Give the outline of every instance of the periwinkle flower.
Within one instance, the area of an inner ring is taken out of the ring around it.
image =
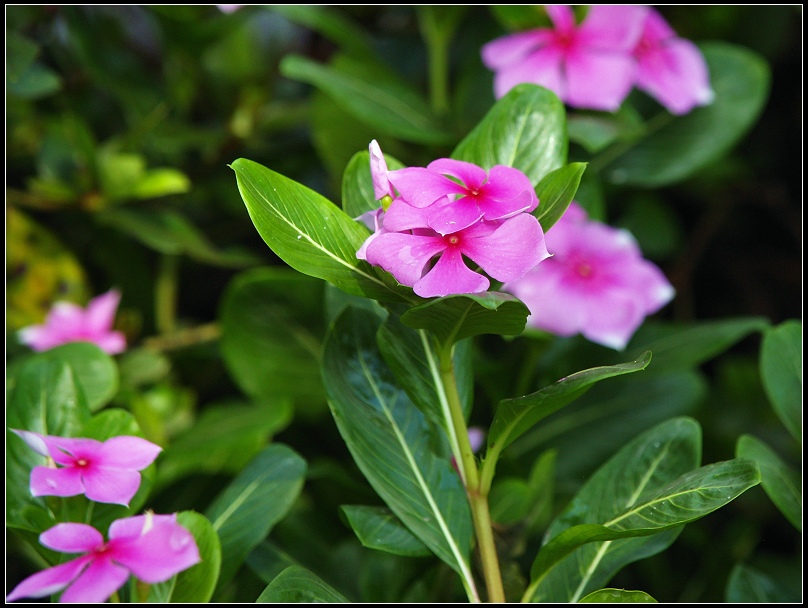
[[[31,326],[21,329],[18,333],[20,341],[36,351],[44,351],[67,343],[84,341],[93,343],[109,354],[117,354],[126,350],[126,342],[123,333],[112,329],[121,295],[117,290],[111,290],[91,300],[85,309],[73,303],[61,301],[54,304],[47,316],[44,324]]]
[[[53,550],[68,553],[83,553],[79,557],[31,575],[18,584],[5,599],[10,602],[22,598],[41,598],[64,590],[60,598],[61,603],[101,603],[107,600],[133,575],[142,581],[152,584],[166,581],[176,574],[200,562],[199,550],[192,534],[177,522],[176,514],[166,515],[147,514],[116,520],[110,525],[107,543],[99,531],[89,525],[78,523],[60,523],[42,533],[39,538],[41,544]]]
[[[68,497],[83,494],[93,501],[127,506],[139,488],[141,481],[140,471],[146,468],[156,459],[162,448],[144,439],[133,436],[115,436],[103,442],[92,439],[50,436],[28,431],[10,429],[19,436],[36,452],[51,459],[58,466],[37,466],[31,471],[30,489],[33,496],[55,496]]]
[[[636,65],[632,53],[640,38],[647,7],[635,5],[592,5],[581,23],[577,25],[572,8],[564,5],[547,5],[545,9],[553,24],[553,28],[539,28],[503,36],[484,45],[481,51],[483,63],[494,72],[495,97],[500,98],[519,83],[533,83],[552,90],[564,103],[577,108],[607,111],[618,110],[634,84]]]
[[[589,340],[621,351],[647,316],[657,311],[673,298],[675,290],[658,267],[643,258],[640,248],[630,233],[587,218],[586,212],[574,201],[562,217],[546,235],[547,246],[553,253],[553,257],[534,268],[518,280],[505,284],[502,289],[520,298],[531,311],[527,325],[561,336],[569,336],[580,333]]]

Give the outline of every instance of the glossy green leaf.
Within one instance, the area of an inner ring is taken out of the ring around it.
[[[356,153],[349,162],[344,172],[342,183],[342,208],[351,218],[356,218],[366,212],[378,209],[381,205],[376,199],[370,169],[370,153],[365,150]],[[393,171],[405,167],[402,163],[388,154],[383,154],[389,171]]]
[[[431,551],[387,508],[357,505],[345,505],[341,508],[352,528],[363,546],[399,555],[414,557],[432,555]]]
[[[487,169],[497,165],[511,166],[525,173],[532,183],[536,184],[551,171],[560,168],[566,163],[567,153],[566,121],[564,107],[556,95],[548,90],[533,84],[520,84],[513,88],[495,104],[484,118],[458,145],[452,154],[452,158],[473,163]]]
[[[606,588],[591,593],[580,599],[578,603],[658,603],[653,597],[642,591],[620,589]]]
[[[231,281],[221,299],[219,317],[222,330],[220,345],[224,361],[233,379],[246,394],[261,400],[277,400],[291,399],[306,412],[325,409],[325,395],[320,376],[319,359],[321,345],[325,329],[322,317],[323,282],[282,267],[255,268],[239,274]]]
[[[364,55],[373,53],[370,39],[366,31],[343,14],[330,7],[314,5],[267,5],[271,10],[282,15],[289,20],[319,33],[340,46],[342,50]]]
[[[539,206],[534,212],[545,233],[557,222],[566,210],[575,195],[586,167],[586,163],[572,163],[552,171],[544,176],[536,187],[536,193],[539,200]]]
[[[732,604],[767,603],[802,603],[802,576],[797,580],[798,586],[794,590],[788,581],[779,580],[782,578],[746,564],[737,564],[730,574],[725,595],[725,602]]]
[[[238,159],[231,166],[236,172],[239,189],[255,227],[269,247],[291,267],[305,274],[326,280],[348,293],[384,300],[402,300],[401,296],[381,280],[369,264],[356,258],[356,253],[370,232],[365,226],[349,217],[332,203],[312,190],[257,163],[244,159]]]
[[[616,113],[578,111],[567,116],[567,123],[570,141],[580,145],[591,154],[595,154],[614,142],[628,140],[640,137],[646,129],[641,116],[628,104],[624,104]]]
[[[445,428],[450,432],[451,420],[440,375],[438,356],[426,332],[412,329],[403,325],[397,316],[389,314],[377,333],[377,343],[386,363],[397,379],[399,386],[403,388],[415,405],[435,424]],[[472,342],[467,339],[456,344],[453,352],[454,372],[463,411],[467,417],[472,407],[474,383],[472,364]]]
[[[760,357],[760,366],[762,382],[767,395],[778,417],[792,436],[801,444],[802,416],[802,323],[798,320],[790,320],[768,330],[764,334]]]
[[[360,60],[343,55],[337,57],[327,66],[298,55],[288,55],[280,62],[280,71],[286,77],[312,84],[327,94],[339,105],[356,118],[377,129],[379,133],[407,141],[424,144],[447,144],[453,139],[433,114],[428,104],[417,91],[397,76],[392,70],[365,57]]]
[[[492,520],[501,525],[513,525],[526,517],[531,507],[531,491],[526,481],[516,478],[505,478],[496,480],[489,495],[489,509]]]
[[[209,521],[202,515],[193,511],[182,511],[177,514],[177,522],[192,533],[198,547],[201,561],[190,568],[179,573],[167,581],[150,585],[147,603],[185,603],[196,604],[209,602],[213,594],[221,567],[222,557],[219,537]]]
[[[349,603],[348,599],[332,588],[310,571],[300,566],[290,566],[279,574],[265,589],[257,599],[256,603]]]
[[[214,500],[205,514],[212,524],[221,541],[222,559],[221,573],[217,586],[218,591],[230,581],[250,551],[266,537],[276,523],[284,517],[298,496],[302,488],[307,468],[306,462],[293,450],[283,444],[272,444],[267,447],[244,468],[241,472]]]
[[[797,530],[801,532],[802,524],[802,513],[801,478],[798,472],[787,465],[768,445],[751,435],[742,435],[738,440],[736,448],[736,457],[745,458],[755,461],[760,469],[761,479],[761,486],[772,501]]]
[[[751,50],[726,43],[715,42],[701,45],[708,67],[715,98],[710,105],[700,107],[681,117],[664,114],[656,120],[666,122],[663,126],[632,146],[626,145],[623,153],[605,168],[604,175],[613,183],[652,187],[667,185],[684,179],[730,150],[756,121],[768,97],[770,74],[768,66],[763,58]],[[603,154],[613,154],[611,148]]]
[[[651,361],[651,352],[645,352],[643,356],[634,361],[612,366],[604,366],[578,372],[560,380],[549,386],[529,395],[501,401],[498,406],[488,436],[488,447],[485,468],[494,467],[499,454],[516,439],[544,418],[565,406],[580,396],[596,383],[604,379],[645,369]],[[488,476],[494,476],[491,471]]]
[[[69,437],[76,437],[89,416],[90,411],[73,370],[65,361],[41,355],[31,357],[21,365],[15,375],[13,388],[8,399],[6,419],[6,522],[9,526],[41,532],[36,526],[36,522],[51,520],[44,497],[35,498],[30,494],[29,483],[31,470],[36,466],[46,464],[46,458],[36,453],[19,437],[9,429],[25,430],[42,434]],[[34,509],[32,514],[25,514],[28,508]]]
[[[42,356],[62,359],[70,365],[87,400],[87,404],[91,411],[96,411],[110,402],[117,392],[119,384],[119,377],[118,368],[114,359],[94,344],[81,342],[62,345],[42,353]]]
[[[458,475],[452,468],[448,457],[437,457],[429,444],[442,435],[411,402],[398,386],[377,348],[375,336],[379,321],[348,307],[334,323],[326,339],[323,357],[323,374],[330,406],[338,428],[360,470],[387,505],[424,544],[459,574],[470,597],[477,597],[469,562],[472,528],[470,509]]]
[[[487,292],[482,294],[453,295],[435,299],[409,309],[401,317],[401,321],[410,328],[427,330],[435,336],[443,347],[448,347],[465,338],[485,334],[519,335],[524,329],[529,310],[517,297],[501,292]]]
[[[575,542],[594,537],[593,530],[606,534],[620,534],[612,530],[602,530],[606,522],[655,496],[667,485],[699,466],[701,455],[701,428],[695,420],[682,417],[664,422],[638,436],[624,446],[592,475],[570,504],[553,522],[545,537],[552,539],[565,532],[574,537],[556,541],[549,552],[546,544],[536,557],[531,573],[531,586],[526,596],[532,602],[575,602],[588,593],[601,587],[624,565],[662,551],[674,541],[681,528],[676,528],[649,536],[616,540],[604,545],[593,542],[584,544],[556,563]],[[583,535],[578,538],[575,527],[581,525],[597,526],[583,529]],[[551,564],[557,564],[542,576],[545,568]]]

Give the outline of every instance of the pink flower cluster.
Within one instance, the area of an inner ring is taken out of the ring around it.
[[[474,263],[489,276],[499,281],[514,281],[549,256],[540,224],[531,213],[539,203],[529,179],[517,169],[498,165],[487,171],[471,163],[444,158],[432,162],[426,167],[411,167],[389,172],[376,140],[370,143],[370,165],[376,198],[382,201],[382,208],[362,217],[375,232],[365,241],[356,256],[390,272],[399,283],[413,288],[415,293],[424,298],[485,292],[490,286],[489,278],[468,266],[465,259]]]
[[[562,101],[573,107],[606,111],[616,111],[634,86],[648,93],[674,114],[685,114],[697,106],[709,104],[714,97],[705,60],[698,48],[690,41],[680,38],[656,10],[643,5],[592,5],[581,23],[577,25],[572,8],[564,5],[547,5],[545,9],[553,24],[553,28],[540,28],[504,36],[484,45],[481,52],[484,64],[495,72],[494,87],[497,99],[519,83],[534,83],[554,91]]]
[[[39,537],[40,543],[51,549],[67,553],[84,553],[80,557],[33,574],[18,584],[7,597],[7,602],[25,598],[40,598],[63,591],[60,602],[98,603],[106,601],[126,582],[130,574],[147,583],[159,583],[200,562],[199,550],[192,534],[177,522],[176,515],[156,515],[148,514],[115,520],[109,528],[109,540],[105,542],[101,533],[91,526],[78,523],[60,523],[43,532]],[[37,466],[31,471],[30,488],[33,496],[54,496],[67,497],[83,494],[93,501],[127,505],[140,486],[140,471],[150,465],[161,451],[160,447],[136,436],[116,436],[104,442],[81,438],[66,438],[12,429],[33,450],[49,459],[51,466]]]
[[[639,247],[630,233],[589,219],[585,211],[574,200],[565,213],[547,234],[547,243],[554,256],[533,269],[520,279],[503,285],[503,290],[511,293],[523,301],[531,311],[527,325],[561,336],[570,336],[580,332],[589,340],[618,350],[623,349],[646,316],[657,311],[673,298],[675,290],[658,267],[643,258]]]

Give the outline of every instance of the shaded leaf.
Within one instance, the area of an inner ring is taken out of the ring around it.
[[[87,404],[91,411],[96,411],[110,402],[117,392],[119,384],[119,377],[118,368],[114,359],[93,343],[77,342],[62,345],[44,352],[42,356],[62,359],[70,365],[87,400]]]
[[[345,505],[340,507],[363,546],[399,555],[414,557],[432,555],[431,551],[387,508],[356,505]]]
[[[642,591],[627,590],[623,589],[606,588],[591,593],[580,599],[578,603],[658,603],[655,599],[646,593]]]
[[[764,333],[760,357],[761,377],[764,389],[778,417],[792,436],[801,444],[802,414],[802,324],[800,320],[790,320],[768,330]]]
[[[552,171],[544,176],[536,187],[536,193],[540,203],[534,214],[539,221],[545,234],[560,219],[573,199],[577,190],[586,167],[586,163],[572,163]]]
[[[802,599],[801,583],[796,589],[792,589],[788,581],[784,581],[747,564],[737,564],[730,574],[725,595],[725,602],[734,604],[749,603],[800,603]]]
[[[349,603],[347,599],[328,585],[318,577],[301,566],[291,566],[279,574],[265,589],[257,599],[256,603]]]
[[[349,51],[362,55],[373,54],[370,37],[363,29],[345,15],[329,7],[313,5],[269,5],[270,10],[280,14],[289,20],[321,34],[325,37],[339,45],[345,51]]]

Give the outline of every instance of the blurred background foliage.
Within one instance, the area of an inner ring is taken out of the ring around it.
[[[256,161],[339,202],[342,173],[352,156],[376,138],[384,151],[412,166],[447,155],[493,105],[492,74],[481,65],[479,47],[507,31],[540,24],[542,16],[504,7],[322,6],[245,6],[231,14],[209,6],[6,6],[6,298],[7,364],[28,354],[13,335],[18,328],[40,321],[55,300],[81,302],[114,286],[124,293],[117,326],[126,333],[131,350],[119,358],[121,381],[115,404],[131,409],[146,437],[176,449],[168,453],[150,505],[159,511],[206,508],[218,491],[272,436],[297,450],[309,463],[305,490],[289,514],[255,550],[221,599],[252,602],[283,565],[301,562],[349,597],[363,601],[419,601],[445,586],[447,602],[456,598],[452,573],[421,558],[402,558],[362,548],[340,514],[340,505],[379,503],[341,442],[325,403],[316,363],[325,325],[347,298],[318,281],[290,273],[261,240],[244,208],[229,162],[241,157]],[[740,435],[754,433],[794,467],[801,468],[801,442],[790,436],[773,410],[759,371],[764,328],[802,317],[802,7],[792,6],[663,6],[659,9],[681,36],[703,44],[722,40],[759,55],[769,69],[768,95],[756,121],[729,149],[680,179],[650,185],[622,183],[604,173],[585,178],[579,194],[603,221],[629,228],[678,290],[674,302],[641,329],[628,350],[663,339],[673,328],[715,322],[728,332],[723,348],[660,364],[657,377],[615,379],[575,404],[581,420],[593,403],[620,402],[622,390],[648,406],[627,422],[617,416],[611,442],[595,441],[584,425],[565,435],[563,418],[515,444],[494,497],[526,491],[531,479],[549,480],[555,468],[555,491],[536,497],[530,514],[498,506],[503,545],[518,564],[536,553],[509,542],[527,525],[531,544],[592,470],[627,438],[666,416],[687,413],[702,423],[705,463],[732,458]],[[760,582],[757,592],[768,599],[770,576],[777,576],[780,600],[799,597],[801,534],[757,487],[706,520],[689,525],[669,550],[621,570],[612,586],[645,590],[662,602],[751,601],[733,581]],[[631,353],[615,353],[577,338],[552,341],[544,351],[529,340],[490,338],[476,352],[478,420],[488,423],[491,405],[518,386],[531,391],[582,367],[627,360]],[[590,159],[586,138],[572,138],[569,161]],[[23,560],[10,567],[9,578],[18,579],[30,569]],[[449,80],[436,80],[430,66],[444,66]],[[514,378],[492,377],[505,361]],[[25,554],[11,541],[8,552]]]

